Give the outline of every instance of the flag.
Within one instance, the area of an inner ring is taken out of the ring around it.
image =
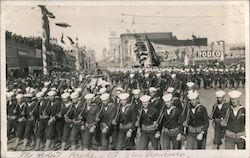
[[[157,68],[160,64],[160,60],[156,54],[155,50],[146,33],[145,34],[145,35],[147,42],[149,54],[149,56],[151,60],[152,66],[157,66]]]
[[[63,41],[64,36],[63,32],[61,38],[61,43],[65,44],[64,39]]]
[[[46,14],[46,16],[47,16],[54,19],[55,18],[54,14],[47,9],[46,6],[42,5],[38,5],[41,9],[44,14]]]
[[[60,27],[64,27],[65,28],[70,27],[72,26],[66,23],[56,23],[54,24]]]
[[[71,39],[73,38],[71,38],[67,36],[67,37],[69,40],[72,46],[73,44],[74,46],[74,41]]]

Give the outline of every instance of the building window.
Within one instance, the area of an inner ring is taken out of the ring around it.
[[[28,52],[26,51],[18,50],[18,55],[21,56],[28,56]]]
[[[42,58],[42,54],[40,49],[36,49],[35,54],[35,58]]]

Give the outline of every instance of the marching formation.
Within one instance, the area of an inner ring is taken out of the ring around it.
[[[239,100],[241,96],[241,92],[237,90],[231,90],[228,94],[231,100],[227,101],[225,99],[226,92],[222,90],[226,87],[235,88],[245,84],[245,70],[243,66],[235,65],[225,68],[200,67],[196,68],[192,67],[186,68],[174,67],[163,69],[157,68],[105,69],[107,75],[91,76],[88,75],[83,77],[77,73],[65,73],[63,72],[53,73],[49,76],[40,79],[30,75],[28,78],[17,81],[12,81],[7,83],[7,134],[9,142],[15,139],[14,146],[11,150],[53,150],[144,150],[152,149],[156,150],[179,149],[206,149],[207,135],[209,124],[209,120],[212,120],[214,128],[214,141],[215,149],[220,149],[222,144],[228,149],[235,149],[235,145],[239,149],[245,149],[245,107],[240,104]],[[201,87],[206,88],[216,87],[221,90],[216,91],[217,100],[213,107],[212,111],[207,111],[206,105],[203,105],[200,101],[198,92]],[[223,138],[225,138],[225,142],[221,143]]]

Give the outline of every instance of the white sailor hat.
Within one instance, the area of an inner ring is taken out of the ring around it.
[[[23,95],[25,96],[23,97],[30,98],[33,96],[31,93],[27,93]]]
[[[110,95],[109,93],[105,93],[101,95],[100,98],[103,102],[104,101],[108,99],[109,99]]]
[[[215,95],[216,93],[216,97],[224,97],[226,93],[224,92],[226,91],[220,90],[218,91],[216,91]]]
[[[79,92],[78,93],[82,92],[82,88],[80,87],[79,87],[75,89],[75,92]]]
[[[229,97],[233,99],[239,98],[240,97],[242,93],[240,91],[234,90],[229,92],[228,93]]]
[[[61,96],[62,99],[65,99],[70,97],[70,93],[66,92],[67,93],[63,93]]]
[[[141,90],[140,92],[140,89],[135,89],[131,92],[136,95],[140,94]]]
[[[44,82],[44,86],[48,86],[50,83],[51,82]]]
[[[6,94],[7,98],[10,98],[14,96],[14,92],[10,91],[12,92],[7,92]]]
[[[168,101],[172,100],[172,94],[167,94],[162,97],[162,98],[164,102],[168,102]]]
[[[55,96],[56,94],[56,92],[54,91],[49,91],[48,94],[48,96]]]
[[[173,93],[174,89],[173,87],[169,87],[167,90],[168,93]]]
[[[36,92],[35,91],[34,87],[33,89],[32,87],[29,92],[32,93]]]
[[[75,99],[79,97],[79,93],[78,92],[74,92],[70,94],[70,98],[73,99]]]
[[[41,91],[45,93],[47,90],[47,88],[42,88],[42,90]]]
[[[99,90],[99,94],[101,94],[105,93],[107,89],[106,88],[102,88]]]
[[[56,91],[56,89],[57,88],[53,87],[52,86],[51,91]]]
[[[72,91],[72,89],[66,89],[64,90],[65,94],[66,92],[71,93]]]
[[[189,87],[190,88],[194,86],[194,83],[192,82],[188,82],[186,83],[187,87]]]
[[[84,96],[84,97],[86,100],[90,100],[94,98],[95,95],[93,93],[89,93]]]
[[[23,98],[23,94],[17,94],[16,97],[16,99],[20,99]]]
[[[149,92],[156,92],[158,90],[154,87],[150,87],[149,90]]]
[[[200,94],[196,91],[192,91],[194,92],[190,92],[187,96],[190,100],[197,99],[197,98],[199,95]]]
[[[122,87],[118,87],[117,86],[116,91],[120,91],[123,92],[123,88]]]
[[[189,94],[195,91],[193,90],[188,90],[188,93],[186,94]]]
[[[176,74],[172,74],[171,77],[174,78],[176,77]]]
[[[43,97],[44,93],[45,92],[38,92],[36,95],[37,98]]]
[[[120,100],[124,100],[129,98],[129,94],[127,93],[122,93],[118,96]]]
[[[149,102],[149,101],[151,98],[152,97],[148,95],[144,95],[140,97],[140,100],[143,102]]]
[[[26,89],[25,89],[27,93],[29,93],[31,89],[31,87],[26,87]]]
[[[132,74],[128,75],[132,78],[134,77],[134,74]]]
[[[147,73],[143,76],[148,77],[149,77],[149,74]]]
[[[161,76],[161,73],[157,73],[156,76],[159,77]]]

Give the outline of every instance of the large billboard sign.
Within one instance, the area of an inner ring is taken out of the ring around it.
[[[195,53],[194,58],[199,58],[199,59],[203,58],[218,59],[221,57],[222,53],[220,50],[200,50]]]

